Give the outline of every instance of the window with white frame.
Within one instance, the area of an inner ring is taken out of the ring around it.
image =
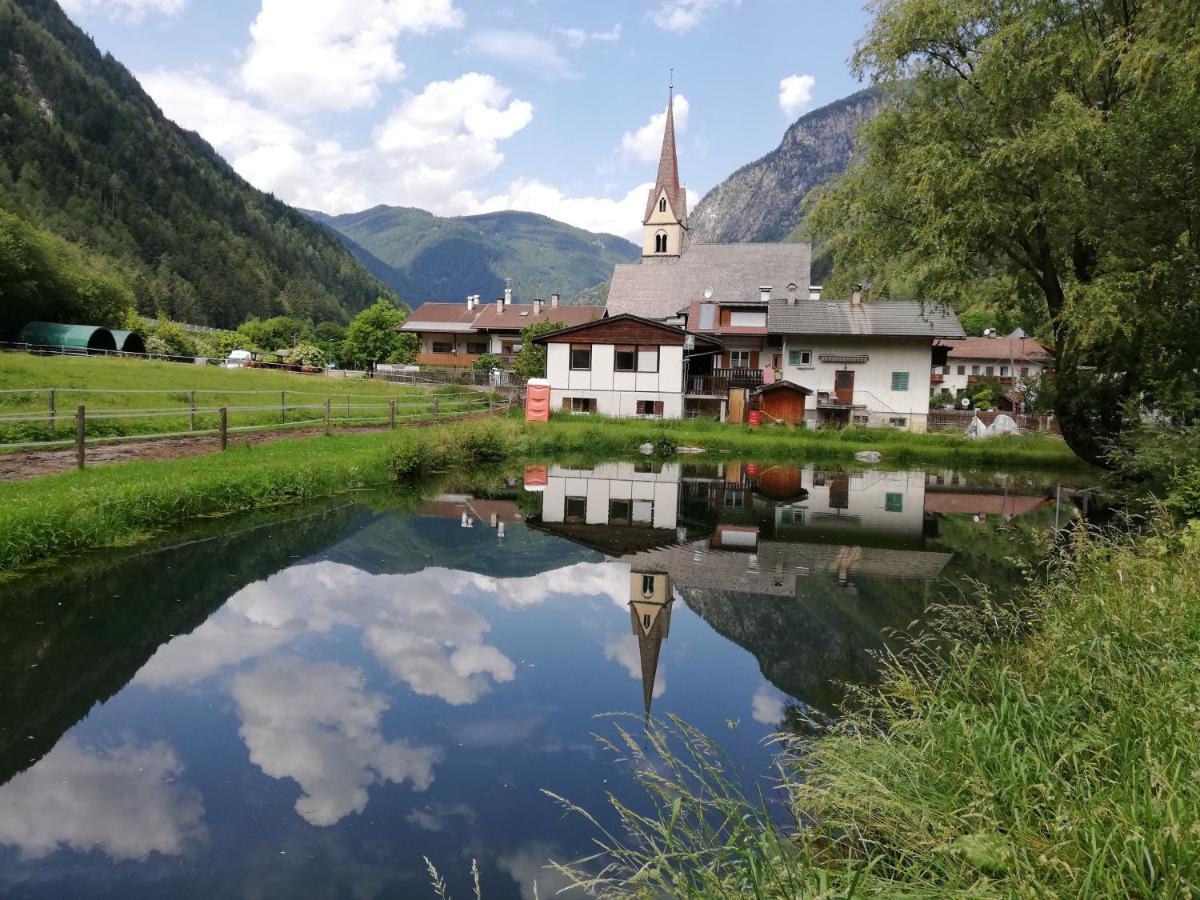
[[[788,363],[790,366],[807,368],[812,366],[812,350],[789,350],[788,357]]]
[[[729,355],[731,368],[749,368],[751,364],[751,350],[730,350]]]

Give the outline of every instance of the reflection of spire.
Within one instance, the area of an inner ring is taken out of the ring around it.
[[[649,719],[657,674],[661,645],[669,635],[672,600],[669,576],[663,572],[644,572],[632,571],[631,576],[629,602],[633,632],[638,641],[643,689],[645,717]]]

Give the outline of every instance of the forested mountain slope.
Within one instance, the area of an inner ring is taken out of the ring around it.
[[[250,315],[289,314],[341,321],[389,291],[360,265],[336,237],[280,201],[251,187],[200,137],[169,122],[127,69],[97,47],[51,0],[0,0],[0,337],[8,337],[27,320],[36,318],[86,320],[111,324],[134,303],[140,312],[216,326],[235,326]]]
[[[588,232],[538,214],[508,211],[461,217],[439,217],[420,209],[380,206],[362,212],[338,216],[311,214],[396,271],[392,281],[410,304],[431,300],[455,300],[477,293],[490,300],[503,292],[505,278],[513,279],[515,297],[523,301],[558,292],[566,303],[611,277],[614,265],[640,259],[640,248],[615,235]]]

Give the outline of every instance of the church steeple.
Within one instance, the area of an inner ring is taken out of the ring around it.
[[[655,186],[649,193],[644,220],[644,237],[643,258],[679,258],[686,248],[687,230],[686,218],[687,210],[686,191],[680,184],[675,132],[672,76],[666,113],[663,141]]]
[[[662,642],[669,637],[671,610],[673,603],[669,577],[665,572],[635,571],[631,572],[630,600],[629,604],[633,631],[638,643],[643,691],[644,710],[647,722],[650,716]]]

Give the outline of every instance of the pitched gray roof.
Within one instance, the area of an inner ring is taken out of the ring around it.
[[[703,299],[707,289],[712,289],[714,301],[751,301],[759,299],[759,286],[771,286],[778,297],[784,295],[789,284],[796,284],[799,296],[806,297],[808,292],[811,249],[808,244],[691,244],[679,259],[651,259],[640,263],[619,265],[615,267],[607,304],[610,315],[629,313],[653,319],[672,318],[696,300]]]
[[[771,300],[768,317],[768,332],[773,334],[832,335],[864,335],[906,337],[961,338],[965,334],[953,310],[936,304],[919,301],[885,301],[865,302],[855,307],[852,303],[802,299],[793,305],[784,300]]]

